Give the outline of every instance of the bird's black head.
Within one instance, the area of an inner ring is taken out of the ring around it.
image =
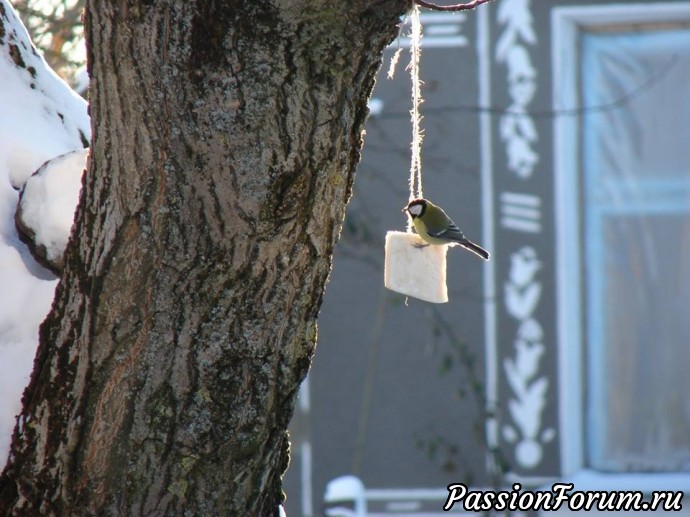
[[[428,202],[422,198],[411,200],[408,204],[403,210],[407,211],[413,219],[423,216],[426,210]]]

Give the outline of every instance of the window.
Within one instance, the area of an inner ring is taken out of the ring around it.
[[[619,472],[652,471],[690,471],[690,271],[690,28],[641,26],[619,32],[583,32],[581,38],[581,105],[595,107],[625,100],[604,111],[588,113],[581,118],[581,183],[585,335],[586,343],[586,463],[597,470]]]
[[[681,486],[690,483],[690,241],[690,13],[688,2],[555,8],[552,18],[554,41],[554,109],[585,108],[579,116],[557,116],[554,120],[559,300],[559,371],[563,472],[567,477],[585,469],[620,477],[636,472],[634,489],[669,488],[655,486],[661,473],[672,473]],[[638,473],[656,473],[645,478]]]

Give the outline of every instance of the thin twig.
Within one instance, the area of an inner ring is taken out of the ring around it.
[[[458,11],[469,10],[473,9],[482,4],[489,2],[491,0],[474,0],[466,3],[444,6],[439,5],[423,0],[414,0],[415,3],[420,6],[429,9],[439,11]]]

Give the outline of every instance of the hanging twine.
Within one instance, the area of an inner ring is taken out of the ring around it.
[[[423,101],[421,94],[421,81],[419,75],[419,65],[421,54],[422,27],[419,8],[416,4],[411,13],[411,31],[410,35],[411,43],[410,47],[411,59],[408,68],[410,70],[412,90],[412,108],[410,112],[412,125],[411,159],[409,185],[410,190],[409,200],[423,197],[422,183],[421,152],[423,133],[421,126],[422,117],[420,111],[420,106]],[[408,217],[407,231],[412,232],[412,224]]]

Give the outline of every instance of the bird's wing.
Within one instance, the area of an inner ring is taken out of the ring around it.
[[[477,255],[485,260],[489,260],[490,256],[490,253],[478,245],[467,239],[459,228],[453,222],[449,222],[447,228],[439,232],[426,232],[432,237],[444,239],[458,243],[466,249]]]
[[[428,231],[428,234],[433,237],[442,238],[457,241],[462,241],[466,240],[466,238],[461,230],[457,226],[456,224],[451,222],[446,228],[438,232],[432,232]]]

